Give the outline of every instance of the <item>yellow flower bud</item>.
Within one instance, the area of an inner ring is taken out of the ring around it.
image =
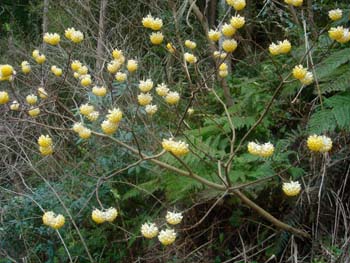
[[[10,108],[10,109],[14,111],[18,111],[20,107],[20,104],[15,100],[11,103]]]
[[[174,52],[175,54],[175,50],[176,50],[174,46],[169,42],[170,43],[167,43],[166,47],[169,52],[173,54]]]
[[[23,73],[26,74],[27,74],[31,71],[31,67],[29,63],[27,62],[29,61],[23,61],[21,64],[21,68]]]
[[[299,182],[294,182],[292,181],[288,183],[283,183],[282,188],[283,192],[288,196],[295,196],[299,194],[301,190],[301,186]]]
[[[37,91],[40,98],[42,99],[46,99],[48,97],[48,93],[46,91],[43,87],[39,87]]]

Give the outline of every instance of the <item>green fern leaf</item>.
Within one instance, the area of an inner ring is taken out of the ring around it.
[[[346,63],[350,60],[350,48],[346,48],[335,52],[328,57],[328,58],[324,60],[318,65],[316,71],[318,79],[322,79],[332,75],[334,75],[334,71],[340,66]]]
[[[308,126],[308,132],[311,133],[320,134],[324,132],[331,131],[335,130],[335,129],[337,125],[336,120],[334,117],[334,115],[330,109],[326,110],[319,111],[313,114],[309,121]]]

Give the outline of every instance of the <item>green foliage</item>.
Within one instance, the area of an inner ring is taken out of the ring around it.
[[[311,133],[315,133],[319,134],[325,132],[333,132],[338,128],[341,130],[350,131],[350,93],[346,92],[344,93],[340,93],[329,98],[324,100],[324,109],[320,105],[319,108],[311,117],[308,126],[308,131]]]

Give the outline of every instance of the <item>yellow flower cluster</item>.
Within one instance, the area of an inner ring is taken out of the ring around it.
[[[128,60],[127,63],[127,70],[132,73],[133,72],[135,72],[138,68],[138,62],[136,60],[130,59],[132,60]]]
[[[13,75],[17,74],[16,73],[11,65],[7,64],[3,65],[0,65],[0,81],[12,81],[13,79]]]
[[[115,123],[119,123],[122,119],[123,115],[122,111],[118,108],[112,108],[114,109],[107,111],[110,113],[107,116],[107,118],[110,122]]]
[[[236,32],[236,28],[234,27],[230,24],[224,23],[226,24],[223,24],[221,31],[224,36],[228,37],[232,37]]]
[[[107,93],[107,89],[103,86],[97,87],[99,86],[94,86],[92,90],[92,92],[94,95],[102,97],[106,95]]]
[[[142,80],[140,81],[138,86],[140,91],[144,93],[146,93],[153,89],[154,84],[152,80],[150,79],[145,80],[147,81]]]
[[[71,67],[71,68],[74,72],[78,72],[81,68],[82,67],[82,63],[78,60],[74,60],[73,62],[72,60]],[[85,75],[87,73],[86,71]]]
[[[45,212],[43,216],[42,215],[43,224],[51,227],[56,230],[61,228],[65,223],[65,219],[63,215],[59,214],[57,216],[54,212],[50,211],[47,211],[49,212]]]
[[[181,223],[181,222],[183,218],[182,214],[181,213],[177,213],[168,211],[166,215],[166,220],[169,224],[173,225],[177,225],[177,224]]]
[[[115,59],[111,61],[107,64],[107,69],[109,73],[114,74],[121,68],[122,64],[119,60],[115,60]]]
[[[32,52],[32,56],[34,59],[38,64],[42,64],[46,61],[46,57],[45,55],[40,53],[39,50],[35,50]]]
[[[82,115],[87,116],[94,111],[94,106],[92,105],[86,104],[84,104],[80,106],[79,110]]]
[[[163,149],[174,154],[176,156],[181,156],[185,155],[189,152],[189,148],[188,144],[182,141],[174,141],[173,137],[169,139],[163,139],[162,144]]]
[[[98,111],[94,111],[92,112],[88,115],[86,116],[89,121],[93,122],[97,120],[99,116],[99,112]]]
[[[219,67],[219,76],[223,78],[227,76],[228,74],[228,65],[226,63],[222,63]]]
[[[159,231],[157,226],[153,223],[143,223],[141,227],[141,233],[145,238],[150,239],[155,238],[153,237],[157,236]]]
[[[164,98],[166,102],[170,105],[174,105],[178,103],[180,99],[180,96],[178,92],[174,91],[169,91],[165,97]]]
[[[164,34],[163,36],[162,32],[153,32],[155,33],[151,33],[150,38],[151,43],[155,45],[159,45],[163,42],[164,38]]]
[[[80,78],[80,82],[83,87],[89,87],[87,86],[91,85],[92,82],[91,75],[87,74],[83,75],[81,75]]]
[[[163,97],[167,95],[169,91],[169,88],[166,87],[168,86],[164,83],[160,83],[162,84],[158,84],[156,88],[156,91],[159,96]]]
[[[222,46],[223,50],[228,53],[231,53],[235,51],[237,47],[237,45],[238,45],[236,40],[232,39],[227,39],[223,41]]]
[[[221,37],[221,33],[220,31],[211,29],[212,30],[209,30],[208,34],[208,38],[212,41],[217,42]]]
[[[244,9],[246,5],[246,1],[244,0],[226,0],[227,4],[231,6],[237,11],[243,10]]]
[[[127,78],[127,74],[119,71],[119,72],[116,73],[115,78],[118,82],[125,82]]]
[[[156,105],[148,104],[150,105],[146,105],[145,108],[146,113],[150,116],[154,115],[157,111],[158,109],[157,105]]]
[[[254,142],[249,142],[248,145],[248,151],[250,154],[266,158],[272,156],[272,155],[274,152],[274,147],[270,142],[262,144],[258,144]]]
[[[79,60],[75,60],[71,62],[71,68],[74,72],[74,77],[80,79],[80,84],[84,87],[88,87],[92,82],[91,75],[88,74],[88,70],[87,66],[83,65]]]
[[[102,122],[101,127],[102,130],[105,134],[110,135],[111,135],[117,131],[119,124],[122,119],[123,115],[122,111],[118,108],[113,108],[113,109],[108,111],[109,113],[106,117],[108,118]]]
[[[227,53],[226,52],[214,51],[213,54],[214,58],[219,59],[225,59],[227,57]]]
[[[15,100],[11,103],[10,108],[10,109],[14,111],[18,111],[20,107],[20,104]]]
[[[349,42],[350,40],[350,33],[348,28],[344,28],[343,26],[340,26],[336,27],[332,27],[328,32],[330,38],[338,42],[343,44]]]
[[[84,40],[84,36],[82,32],[77,30],[74,30],[76,29],[72,27],[65,30],[65,37],[74,43],[79,43],[83,41]]]
[[[184,55],[184,58],[187,63],[192,64],[196,63],[197,61],[197,57],[191,53],[186,52]]]
[[[290,42],[287,40],[283,40],[285,41],[278,41],[276,45],[275,43],[270,44],[269,49],[270,53],[273,55],[275,55],[286,54],[290,52],[292,47]]]
[[[39,150],[42,155],[44,156],[51,155],[53,152],[53,145],[52,138],[48,135],[41,135],[38,139]]]
[[[5,91],[0,91],[0,105],[2,105],[8,103],[8,102],[10,99],[9,94]]]
[[[36,104],[38,99],[36,95],[32,94],[28,95],[27,94],[26,99],[27,103],[31,105],[35,105]]]
[[[87,139],[90,138],[91,134],[91,130],[90,129],[85,127],[82,123],[78,122],[80,123],[74,123],[73,127],[72,128],[74,132],[78,133],[79,137],[83,139]]]
[[[303,4],[303,0],[284,0],[285,3],[293,6],[298,7],[302,5]]]
[[[52,66],[51,67],[51,71],[55,76],[59,77],[61,76],[63,71],[62,70],[62,69],[54,65]]]
[[[188,48],[193,50],[194,49],[198,46],[197,45],[194,41],[188,40],[185,41],[185,46]]]
[[[43,87],[39,87],[37,91],[40,98],[42,99],[46,99],[48,97],[48,93],[46,91]]]
[[[161,230],[158,236],[158,240],[164,245],[168,245],[173,244],[176,238],[176,234],[174,230],[172,229],[167,229],[165,230]]]
[[[23,73],[26,74],[27,74],[31,71],[31,67],[28,61],[23,61],[21,64],[21,68]]]
[[[231,21],[230,19],[230,23],[235,29],[239,29],[242,28],[245,24],[245,18],[239,15],[235,15],[237,16],[232,16]]]
[[[142,93],[140,94],[139,94],[137,98],[138,100],[139,105],[141,106],[145,106],[151,103],[153,99],[152,95],[148,93]]]
[[[60,40],[60,35],[56,33],[45,33],[43,37],[43,41],[48,44],[55,46],[59,44]]]
[[[148,15],[142,19],[142,23],[145,28],[147,28],[151,29],[155,31],[157,31],[161,29],[163,25],[163,23],[162,19],[158,18],[154,18],[151,14]]]
[[[28,110],[28,114],[32,117],[35,117],[39,115],[40,113],[41,112],[39,107],[32,107]]]
[[[174,242],[176,238],[176,234],[174,230],[173,229],[169,229],[163,230],[159,232],[158,227],[153,223],[144,223],[141,227],[141,232],[144,237],[149,239],[153,238],[158,235],[158,240],[164,245],[169,245],[173,243]],[[168,211],[165,218],[168,224],[175,225],[179,224],[182,221],[183,217],[181,213],[170,212]]]
[[[307,71],[308,70],[301,65],[298,65],[293,68],[292,73],[294,77],[295,78],[299,80],[302,84],[306,86],[312,84],[314,80],[313,75],[311,72]]]
[[[330,151],[332,148],[332,141],[329,137],[325,136],[312,135],[308,137],[307,141],[307,145],[310,150],[316,152],[320,152],[324,153]]]
[[[92,219],[95,223],[100,224],[106,222],[110,222],[110,223],[114,221],[118,215],[118,213],[116,209],[112,207],[111,207],[104,211],[97,209],[95,209],[93,210],[91,215]]]
[[[123,61],[122,63],[126,62],[125,61],[125,58],[122,50],[116,49],[115,48],[112,52],[112,55],[115,60]]]
[[[339,9],[330,10],[328,13],[329,18],[333,21],[336,21],[341,19],[343,14],[342,10],[338,8]]]
[[[295,196],[299,194],[301,190],[301,186],[299,182],[295,181],[297,182],[290,181],[292,182],[286,183],[288,182],[283,183],[282,188],[283,192],[288,196]]]

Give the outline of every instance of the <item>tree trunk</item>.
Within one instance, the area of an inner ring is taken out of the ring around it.
[[[103,41],[105,33],[105,22],[106,12],[108,1],[109,0],[102,0],[101,2],[99,18],[99,28],[98,37],[96,55],[97,53],[96,63],[95,68],[100,72],[102,71],[101,66],[102,68],[104,49],[104,43]]]
[[[42,31],[44,35],[47,31],[48,33],[48,12],[49,4],[49,0],[44,0],[43,7],[43,14]],[[46,48],[46,44],[44,41],[43,46],[43,50],[45,53]]]

